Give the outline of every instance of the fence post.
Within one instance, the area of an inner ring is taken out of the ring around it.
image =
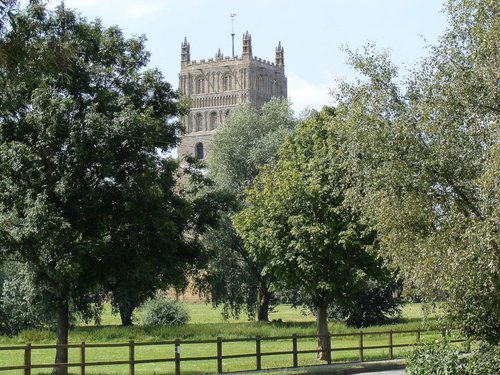
[[[31,375],[31,344],[29,343],[27,344],[26,345],[24,351],[24,367],[25,365],[24,371],[24,375]]]
[[[389,335],[389,358],[392,360],[394,358],[393,353],[393,332],[394,331],[390,330]]]
[[[221,337],[217,337],[217,371],[220,375],[223,371],[222,360],[222,339]]]
[[[362,363],[364,361],[363,344],[363,331],[360,331],[359,334],[359,358]]]
[[[176,375],[180,375],[181,373],[181,366],[180,364],[181,360],[180,356],[181,352],[180,340],[176,338],[175,343],[175,373]]]
[[[85,375],[85,365],[86,357],[85,346],[85,342],[82,342],[80,348],[80,375]]]
[[[416,334],[416,338],[417,344],[420,343],[420,328],[418,328]]]
[[[135,373],[135,358],[134,345],[135,345],[133,340],[132,340],[130,341],[129,342],[129,375],[134,375]]]
[[[261,370],[261,338],[262,337],[258,336],[256,338],[256,370]]]
[[[292,338],[292,342],[293,360],[293,367],[298,367],[298,349],[297,338],[297,334],[293,334]]]
[[[327,355],[327,363],[330,365],[332,362],[332,358],[331,360],[332,355],[331,346],[331,334],[328,334],[328,338]]]

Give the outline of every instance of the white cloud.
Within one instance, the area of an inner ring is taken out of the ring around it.
[[[319,110],[325,105],[333,105],[333,98],[329,93],[338,86],[339,78],[328,72],[324,74],[324,81],[319,84],[308,81],[299,76],[292,71],[288,71],[286,74],[288,79],[288,97],[296,114],[300,114],[300,112],[307,108]]]

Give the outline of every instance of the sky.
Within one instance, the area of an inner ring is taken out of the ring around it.
[[[297,115],[307,108],[319,109],[324,105],[332,104],[331,90],[335,88],[340,80],[352,80],[357,74],[347,64],[346,53],[341,50],[344,45],[356,50],[369,43],[375,43],[377,48],[389,50],[395,64],[405,69],[412,66],[427,54],[426,46],[435,43],[446,28],[446,16],[443,12],[442,0],[177,0],[65,0],[66,7],[75,9],[89,20],[100,18],[105,26],[118,25],[128,37],[144,34],[147,38],[146,48],[151,54],[149,67],[159,68],[167,80],[177,89],[180,64],[181,43],[186,36],[191,46],[191,60],[212,59],[219,48],[225,56],[231,56],[231,41],[232,23],[230,15],[234,13],[235,55],[241,55],[243,33],[247,31],[252,35],[252,47],[254,56],[274,62],[275,48],[280,40],[285,50],[285,73],[288,79],[288,96]],[[60,0],[50,0],[51,5],[59,4]]]

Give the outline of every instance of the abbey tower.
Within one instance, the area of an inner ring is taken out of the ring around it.
[[[284,50],[280,42],[276,48],[274,63],[253,56],[251,35],[247,32],[243,36],[243,47],[242,56],[224,57],[219,49],[214,59],[195,61],[190,60],[190,45],[185,38],[181,46],[181,70],[179,76],[179,91],[182,96],[190,100],[191,108],[188,115],[182,116],[181,121],[184,131],[178,149],[178,158],[182,161],[185,155],[192,155],[200,159],[204,159],[209,149],[210,140],[214,132],[234,107],[243,103],[249,103],[258,109],[273,97],[287,97],[287,80],[284,73]]]

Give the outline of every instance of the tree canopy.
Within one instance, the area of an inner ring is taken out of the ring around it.
[[[243,240],[246,249],[264,265],[264,274],[272,274],[278,279],[277,287],[302,291],[308,302],[316,309],[319,340],[319,358],[326,359],[329,354],[329,344],[327,324],[327,308],[331,303],[347,304],[352,293],[362,287],[369,276],[378,273],[379,265],[371,251],[376,244],[374,232],[359,222],[358,216],[348,204],[345,194],[347,187],[345,178],[346,170],[342,162],[341,138],[335,128],[330,126],[334,110],[326,108],[321,112],[312,114],[309,119],[300,122],[293,136],[289,136],[279,151],[277,164],[264,168],[247,191],[246,206],[234,219],[236,228]]]
[[[33,282],[42,289],[57,318],[58,344],[67,343],[69,307],[82,308],[89,302],[87,297],[107,282],[123,290],[127,286],[144,283],[150,288],[161,282],[173,282],[182,274],[183,266],[193,261],[199,248],[193,245],[196,237],[184,235],[195,230],[196,221],[191,204],[175,192],[177,162],[160,155],[176,146],[178,124],[172,119],[181,112],[176,94],[157,69],[145,69],[150,54],[144,49],[145,37],[126,39],[118,27],[104,28],[99,21],[88,21],[62,5],[53,11],[36,4],[10,16],[11,23],[0,38],[0,244],[0,261],[20,262],[28,266]],[[67,363],[67,350],[61,348],[56,355],[56,362]],[[66,373],[67,369],[58,366],[53,372]]]
[[[274,164],[279,147],[287,135],[294,129],[296,121],[291,110],[290,105],[286,100],[274,98],[259,110],[249,105],[243,105],[235,108],[214,135],[211,141],[208,159],[208,175],[215,183],[214,188],[235,196],[235,204],[222,221],[223,225],[209,230],[204,237],[203,242],[208,255],[208,264],[198,281],[198,285],[203,294],[215,305],[223,305],[224,316],[232,315],[238,316],[243,309],[250,319],[255,316],[262,321],[267,321],[270,304],[273,299],[270,289],[272,277],[262,275],[262,264],[254,259],[245,249],[241,240],[232,225],[231,218],[234,213],[239,211],[243,205],[244,192],[258,173],[260,166]]]
[[[244,191],[252,182],[259,172],[259,168],[264,165],[273,164],[276,159],[277,151],[285,138],[295,127],[296,123],[289,103],[285,100],[274,98],[269,102],[265,103],[260,111],[249,105],[242,105],[234,109],[218,130],[211,141],[207,164],[210,176],[216,182],[217,186],[232,192],[240,198],[244,197]]]
[[[387,53],[368,47],[361,53],[348,51],[350,62],[365,78],[351,84],[342,84],[337,97],[339,104],[335,120],[346,140],[344,147],[351,180],[349,196],[367,224],[376,229],[379,234],[382,253],[401,271],[408,287],[427,300],[435,300],[445,296],[447,309],[454,323],[472,336],[498,343],[500,324],[499,232],[500,226],[499,159],[499,120],[500,106],[499,74],[500,6],[498,2],[486,0],[462,1],[448,1],[449,28],[427,58],[401,83]]]

